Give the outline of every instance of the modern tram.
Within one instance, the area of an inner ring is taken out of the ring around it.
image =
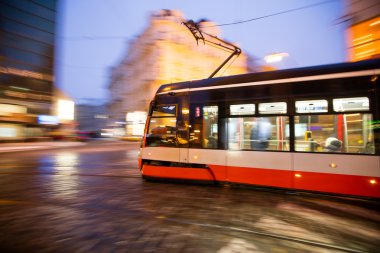
[[[150,106],[139,156],[139,165],[142,176],[147,179],[163,179],[250,185],[262,187],[270,187],[304,191],[374,198],[380,198],[380,98],[379,93],[380,59],[375,60],[254,73],[169,84],[164,85],[159,88]]]

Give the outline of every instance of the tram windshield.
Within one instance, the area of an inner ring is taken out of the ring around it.
[[[146,138],[146,142],[147,146],[176,146],[176,121],[177,123],[176,116],[176,105],[166,105],[164,106],[158,106],[154,108],[152,116],[150,120],[149,125],[148,132]]]

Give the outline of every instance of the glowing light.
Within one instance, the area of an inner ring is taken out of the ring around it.
[[[356,41],[369,37],[370,37],[374,34],[369,34],[355,39],[352,41]]]
[[[361,45],[356,47],[356,49],[363,48],[361,47],[366,47],[371,45],[375,43],[371,42],[363,45]]]
[[[371,39],[366,39],[368,40],[361,41],[357,43],[352,44],[355,46],[369,42],[373,41],[372,37]]]
[[[332,168],[334,168],[338,167],[338,165],[334,163],[332,163],[328,165]]]
[[[378,20],[374,22],[369,25],[370,27],[380,24],[380,20]]]
[[[284,57],[288,57],[290,55],[287,53],[276,53],[274,54],[268,55],[264,57],[265,62],[268,63],[278,62],[282,60]]]
[[[374,185],[375,184],[378,182],[374,179],[371,179],[370,182],[370,184]]]
[[[194,159],[198,159],[198,156],[196,155],[194,155]]]
[[[296,172],[295,177],[300,178],[302,177],[302,175],[298,173],[297,174]]]
[[[189,109],[185,108],[183,109],[182,110],[182,114],[186,114],[184,115],[189,114]]]
[[[58,118],[62,120],[73,120],[74,118],[74,103],[73,101],[65,100],[60,99],[59,101],[58,99]]]
[[[364,55],[369,54],[375,51],[374,49],[369,49],[371,50],[364,51],[356,54],[356,56]]]
[[[126,123],[127,135],[129,135],[130,134],[134,136],[142,136],[144,133],[144,127],[147,116],[146,112],[140,111],[137,111],[133,112],[128,112],[126,115],[126,119],[127,125]],[[154,120],[150,121],[153,122],[157,122]]]
[[[113,133],[106,133],[102,132],[101,135],[102,136],[109,137],[113,136]]]

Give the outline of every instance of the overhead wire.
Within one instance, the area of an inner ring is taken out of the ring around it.
[[[216,27],[235,25],[239,24],[246,23],[262,19],[275,16],[284,14],[314,7],[330,3],[335,1],[337,0],[329,0],[325,1],[300,7],[295,8],[283,11],[270,14],[250,19],[234,22],[217,25],[202,26],[201,28]],[[80,36],[78,37],[62,37],[63,39],[72,40],[98,40],[117,39],[126,39],[129,37],[123,36]],[[225,67],[225,69],[222,74],[223,75],[225,71],[229,68],[236,59],[236,57],[229,65]],[[214,45],[209,44],[211,43],[206,43],[210,46],[217,47]],[[224,49],[220,50],[226,51],[228,51]],[[68,66],[71,67],[73,66]]]
[[[245,23],[258,20],[265,18],[266,18],[279,15],[288,13],[317,6],[325,4],[330,3],[337,0],[330,0],[322,2],[321,2],[314,4],[304,6],[291,9],[275,13],[266,15],[259,17],[246,20],[239,21],[235,22],[222,24],[218,25],[213,25],[201,27],[203,28],[212,27],[216,27],[233,25]]]

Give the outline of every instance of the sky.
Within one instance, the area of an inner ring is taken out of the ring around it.
[[[275,53],[284,52],[290,55],[275,66],[280,69],[319,65],[342,62],[346,60],[345,28],[346,24],[340,21],[344,13],[344,0],[193,0],[189,1],[167,0],[58,0],[58,7],[56,57],[56,83],[64,92],[78,103],[100,101],[106,101],[108,97],[107,87],[109,83],[110,71],[111,67],[118,65],[128,48],[128,42],[143,32],[148,24],[149,18],[152,13],[161,9],[168,9],[179,10],[184,14],[185,18],[197,21],[204,18],[219,24],[228,24],[248,20],[253,21],[236,24],[221,26],[221,38],[238,44],[243,52],[257,58],[259,64],[264,64],[263,58],[267,55]]]

